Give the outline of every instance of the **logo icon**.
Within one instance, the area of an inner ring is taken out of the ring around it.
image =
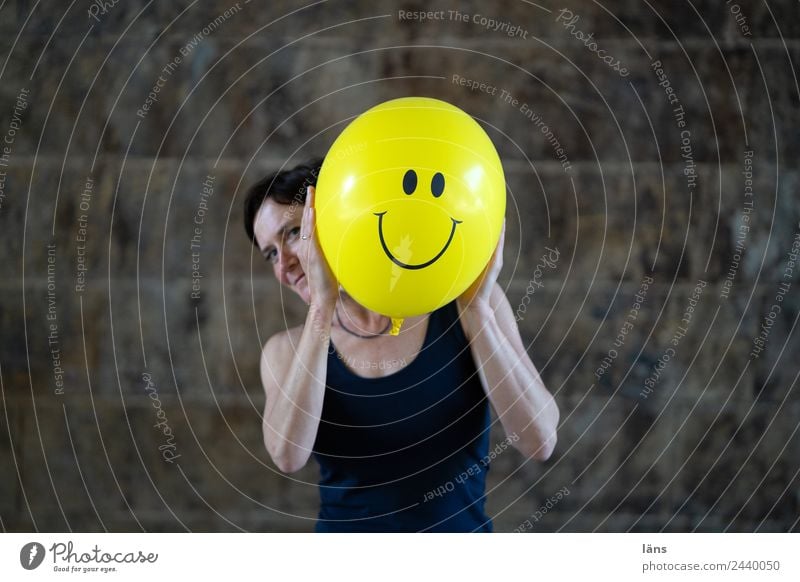
[[[44,559],[45,555],[45,549],[42,544],[35,542],[30,542],[23,546],[20,552],[20,562],[23,568],[27,570],[32,570],[38,567]]]

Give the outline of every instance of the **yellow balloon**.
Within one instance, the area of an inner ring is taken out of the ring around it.
[[[318,177],[316,202],[317,230],[321,248],[336,278],[350,296],[368,309],[397,319],[429,313],[461,295],[479,276],[497,247],[505,211],[505,179],[500,159],[487,133],[466,113],[453,105],[432,98],[410,97],[392,100],[373,107],[349,124],[329,149]]]

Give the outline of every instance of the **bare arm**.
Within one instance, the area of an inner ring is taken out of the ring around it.
[[[264,347],[261,360],[261,377],[266,396],[266,402],[263,420],[263,432],[265,445],[273,460],[280,470],[289,473],[299,470],[308,462],[316,436],[322,411],[327,366],[327,357],[332,313],[332,308],[318,308],[311,306],[298,340],[294,343],[288,331],[272,337]]]
[[[300,245],[298,255],[303,271],[308,278],[310,293],[310,304],[305,323],[299,334],[291,332],[283,332],[272,337],[263,348],[260,367],[262,383],[266,394],[266,402],[263,420],[263,430],[265,446],[279,469],[288,473],[301,469],[309,460],[316,437],[322,410],[326,381],[328,351],[332,318],[336,304],[338,287],[319,247],[315,230],[315,189],[309,186],[302,220]]]
[[[461,321],[470,343],[470,348],[485,390],[508,436],[516,435],[515,447],[527,457],[542,460],[549,458],[556,446],[559,412],[556,402],[544,385],[536,368],[524,348],[512,310],[505,295],[496,280],[502,267],[502,256],[505,226],[492,259],[482,275],[458,300]]]
[[[462,310],[461,320],[470,342],[471,351],[489,399],[498,415],[507,435],[520,437],[514,445],[527,457],[542,460],[549,458],[555,448],[559,411],[554,399],[543,383],[537,370],[524,349],[511,308],[500,287],[495,282],[490,305],[474,303]]]

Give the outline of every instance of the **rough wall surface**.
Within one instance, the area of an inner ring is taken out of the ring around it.
[[[531,357],[561,408],[560,444],[548,462],[525,461],[515,450],[502,453],[491,464],[487,506],[498,531],[797,531],[800,511],[799,359],[800,245],[800,85],[800,15],[795,1],[590,2],[343,2],[105,2],[50,2],[7,2],[0,10],[0,232],[5,274],[0,281],[0,395],[0,526],[7,531],[310,531],[319,506],[314,464],[289,477],[276,470],[264,449],[260,425],[264,399],[258,376],[259,348],[272,333],[303,321],[304,305],[282,292],[243,234],[240,211],[244,189],[266,171],[323,153],[349,119],[382,100],[409,95],[435,96],[460,106],[481,122],[501,152],[508,182],[508,228],[502,279]]]

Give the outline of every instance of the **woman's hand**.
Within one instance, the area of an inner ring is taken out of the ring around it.
[[[468,308],[478,309],[485,308],[490,308],[490,299],[493,289],[501,271],[503,262],[503,253],[505,233],[505,220],[504,220],[497,246],[489,262],[479,277],[457,300],[458,304],[462,311]]]
[[[308,186],[306,199],[302,217],[300,246],[298,256],[304,273],[308,279],[307,283],[310,296],[310,305],[333,309],[338,299],[338,284],[329,267],[319,245],[316,231],[315,190],[314,186]]]

